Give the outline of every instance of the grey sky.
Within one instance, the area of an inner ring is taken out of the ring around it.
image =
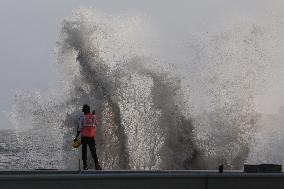
[[[137,12],[148,15],[158,27],[163,31],[176,33],[176,36],[185,36],[192,30],[205,30],[218,29],[230,15],[238,14],[240,12],[256,15],[261,15],[266,13],[267,7],[271,5],[271,1],[249,0],[181,0],[177,1],[153,0],[126,0],[122,1],[116,0],[49,0],[0,0],[0,21],[1,25],[0,34],[0,49],[1,53],[0,60],[0,84],[1,88],[0,101],[0,128],[10,127],[7,120],[2,112],[9,111],[15,91],[20,88],[48,88],[57,79],[53,56],[53,51],[62,20],[78,7],[87,7],[91,6],[101,11],[109,13],[122,13],[126,11]]]

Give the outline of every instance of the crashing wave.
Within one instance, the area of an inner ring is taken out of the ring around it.
[[[64,79],[61,88],[43,93],[31,93],[20,91],[16,96],[10,119],[16,127],[18,140],[23,142],[29,141],[30,149],[22,147],[30,151],[22,162],[25,167],[66,168],[77,168],[77,162],[80,154],[77,150],[71,149],[70,142],[74,136],[81,105],[87,103],[96,110],[99,124],[97,142],[98,155],[104,169],[135,169],[139,170],[162,169],[214,169],[221,163],[231,169],[240,168],[248,156],[250,146],[255,129],[257,118],[253,98],[263,67],[256,69],[255,64],[263,65],[262,29],[256,26],[249,27],[248,31],[229,33],[212,37],[208,40],[201,40],[194,46],[190,47],[194,54],[189,60],[184,70],[173,67],[156,56],[152,39],[157,36],[150,36],[151,26],[140,16],[110,16],[98,13],[90,9],[82,9],[75,12],[71,17],[64,20],[56,49],[57,61],[59,65],[60,73]],[[194,111],[201,102],[206,107],[201,111]]]

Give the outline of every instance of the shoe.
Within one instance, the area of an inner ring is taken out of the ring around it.
[[[99,165],[95,165],[95,169],[98,170],[102,170],[101,166],[98,164]]]
[[[83,170],[88,170],[88,166],[87,165],[83,165]]]

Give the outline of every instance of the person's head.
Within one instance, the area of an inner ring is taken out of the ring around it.
[[[82,112],[86,113],[84,114],[90,113],[90,106],[88,104],[84,104],[82,107]]]
[[[92,114],[94,114],[95,116],[96,113],[94,109],[92,112]]]

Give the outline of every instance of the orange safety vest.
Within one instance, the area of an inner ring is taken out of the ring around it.
[[[95,139],[96,135],[96,119],[95,115],[91,114],[85,114],[84,116],[83,114],[82,121],[81,133],[81,137],[94,137]]]

